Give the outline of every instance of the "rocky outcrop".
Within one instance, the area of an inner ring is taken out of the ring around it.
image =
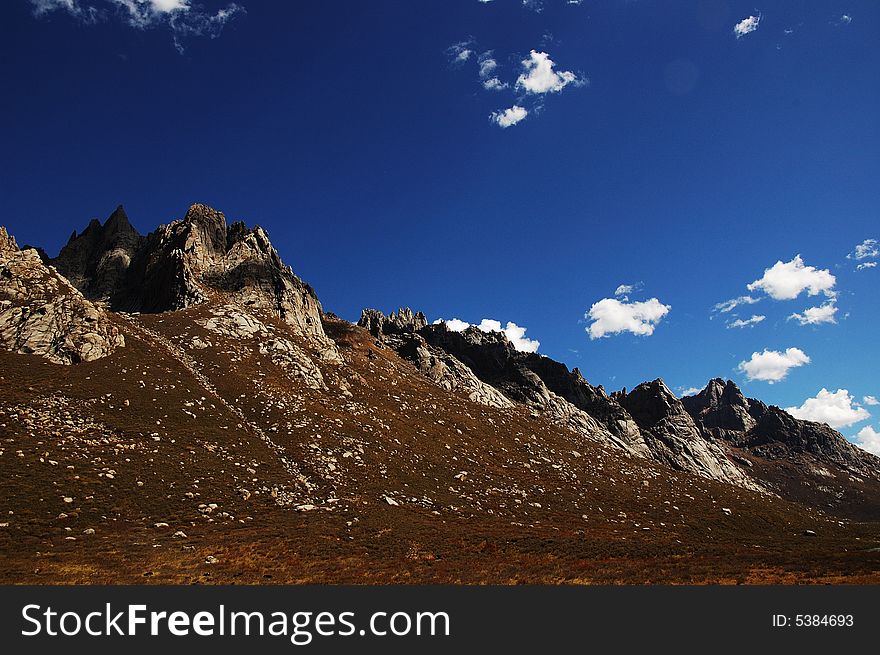
[[[751,488],[758,487],[738,467],[729,460],[721,443],[706,437],[685,409],[682,403],[668,388],[661,379],[640,384],[622,399],[622,404],[637,423],[648,444],[654,458],[664,462],[673,468]]]
[[[697,395],[684,397],[681,401],[687,411],[695,421],[701,422],[704,427],[744,432],[754,427],[756,420],[751,413],[750,403],[733,381],[717,378],[710,381],[706,387]]]
[[[107,299],[114,310],[149,313],[179,310],[201,303],[214,294],[220,293],[225,300],[270,313],[293,327],[295,332],[309,340],[325,360],[342,362],[337,349],[324,332],[321,317],[322,310],[314,290],[297,277],[283,262],[262,227],[247,228],[241,221],[228,226],[223,213],[203,204],[193,204],[182,219],[161,226],[146,237],[142,237],[131,227],[121,207],[102,225],[94,220],[81,235],[74,234],[54,262],[87,297]]]
[[[4,228],[0,227],[0,346],[13,352],[36,354],[58,364],[72,364],[99,359],[112,353],[115,349],[124,345],[124,337],[105,312],[86,299],[73,285],[53,268],[46,266],[37,252],[32,249],[22,251]]]
[[[825,424],[797,419],[778,407],[770,406],[754,427],[745,437],[745,442],[753,452],[769,459],[777,459],[795,454],[807,454],[845,469],[863,472],[875,477],[880,476],[880,459],[851,444],[838,432]]]
[[[131,225],[121,204],[102,225],[97,219],[93,219],[82,233],[73,232],[67,244],[51,264],[88,298],[107,300],[124,284],[125,277],[133,259],[141,249],[144,239]]]
[[[405,358],[414,364],[420,372],[439,386],[450,391],[455,390],[461,392],[472,401],[486,406],[498,408],[511,408],[515,404],[498,390],[482,381],[466,366],[452,355],[430,347],[420,335],[413,334],[398,344],[398,351]]]
[[[410,334],[415,333],[426,327],[428,323],[425,315],[421,312],[414,313],[410,308],[402,308],[386,317],[381,311],[374,309],[363,309],[358,325],[366,329],[375,337]]]

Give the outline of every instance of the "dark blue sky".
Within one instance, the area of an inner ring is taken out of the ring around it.
[[[878,268],[855,268],[873,259],[846,259],[864,239],[879,238],[880,4],[869,0],[761,3],[728,1],[588,0],[577,7],[560,0],[544,0],[542,12],[531,11],[518,0],[373,0],[325,2],[238,1],[244,8],[219,31],[199,36],[171,30],[169,15],[145,11],[140,26],[109,0],[70,0],[77,8],[102,10],[95,16],[55,8],[35,17],[33,6],[60,0],[11,0],[0,9],[0,65],[3,79],[0,220],[23,242],[41,245],[54,255],[71,232],[122,203],[142,233],[182,215],[191,202],[211,203],[232,218],[264,225],[287,262],[317,289],[325,308],[355,321],[362,307],[414,306],[433,318],[514,321],[541,343],[540,352],[581,368],[589,380],[615,388],[662,376],[674,390],[703,385],[710,376],[734,377],[748,392],[784,406],[799,405],[822,389],[847,389],[864,410],[879,415],[862,397],[880,394],[877,378]],[[713,314],[714,304],[741,295],[777,261],[790,262],[799,253],[805,264],[835,275],[834,289],[777,301],[758,288],[759,303]],[[648,336],[624,332],[590,340],[584,313],[622,284],[643,283],[617,310],[653,298],[670,308]],[[755,351],[803,350],[812,360],[773,385],[736,370]],[[570,71],[577,81],[556,92],[531,93],[516,83],[532,50],[549,55],[558,71]],[[836,322],[802,325],[788,316],[829,303],[835,294]],[[504,91],[483,89],[478,57],[491,50]],[[528,110],[526,119],[504,130],[489,119],[493,113],[515,106]],[[213,15],[228,2],[189,3],[188,18]],[[765,316],[751,328],[728,328],[734,316]],[[737,38],[733,27],[753,15],[758,28]],[[880,428],[876,416],[844,429]]]

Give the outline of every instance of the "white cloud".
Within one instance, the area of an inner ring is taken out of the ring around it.
[[[757,30],[761,20],[760,14],[756,16],[751,15],[737,23],[734,27],[733,30],[737,38],[738,39]]]
[[[482,78],[487,78],[494,73],[498,66],[497,61],[493,58],[491,50],[481,54],[478,59],[479,71],[479,76]]]
[[[497,77],[493,77],[482,81],[483,86],[486,90],[495,91],[501,91],[508,88],[509,85],[505,82],[503,82]]]
[[[739,328],[752,327],[765,320],[767,316],[761,315],[753,315],[752,317],[746,320],[741,319],[737,319],[727,324],[727,329],[734,328]]]
[[[847,255],[847,259],[861,260],[868,259],[874,259],[880,257],[880,243],[875,239],[865,239],[861,244],[858,244],[852,252]]]
[[[880,405],[880,401],[876,397],[869,395],[867,395],[862,398],[865,405],[874,406]]]
[[[507,128],[517,124],[526,118],[529,113],[523,106],[515,105],[507,109],[494,112],[489,116],[491,121],[503,128]]]
[[[438,324],[445,323],[447,328],[451,331],[456,332],[461,332],[468,328],[471,324],[467,322],[461,320],[457,318],[450,319],[452,320],[437,319],[433,324]]]
[[[838,310],[833,300],[820,306],[808,308],[802,313],[794,313],[788,317],[789,320],[796,319],[802,325],[816,325],[826,323],[837,323],[835,316]]]
[[[577,86],[584,84],[572,71],[554,71],[555,62],[550,59],[548,54],[532,50],[528,58],[522,61],[524,72],[517,78],[516,87],[532,94],[544,94],[552,92],[557,93],[570,84]]]
[[[681,390],[680,397],[684,398],[683,397],[695,395],[701,392],[702,388],[692,387],[686,389]]]
[[[849,426],[853,424],[870,418],[870,413],[863,408],[853,403],[854,399],[846,389],[840,389],[832,393],[823,387],[815,397],[809,398],[799,407],[789,407],[784,410],[799,419],[827,424],[835,429]]]
[[[848,14],[842,14],[839,19],[839,23],[842,24],[848,24],[852,22],[852,16]]]
[[[880,432],[875,431],[872,427],[866,426],[859,431],[855,436],[854,441],[855,444],[864,450],[875,455],[880,456]]]
[[[714,306],[714,310],[721,313],[728,313],[740,305],[751,305],[760,302],[760,299],[745,295],[719,303]]]
[[[625,332],[630,332],[635,335],[648,336],[652,335],[656,326],[669,312],[672,307],[662,304],[656,297],[642,302],[623,302],[614,298],[605,298],[592,305],[584,317],[594,321],[586,328],[591,340]]]
[[[878,266],[878,262],[865,262],[867,263],[862,263],[857,265],[856,269],[858,270],[862,270],[872,268],[874,268]]]
[[[242,6],[232,3],[212,14],[205,11],[191,4],[191,0],[94,0],[90,3],[80,0],[30,0],[35,15],[39,17],[57,10],[63,10],[85,22],[94,22],[100,19],[119,16],[131,27],[142,30],[163,27],[171,31],[175,48],[183,53],[182,38],[193,36],[206,36],[210,38],[217,38],[226,24],[236,16],[246,12]],[[105,7],[111,11],[104,11]]]
[[[798,254],[789,262],[778,261],[770,268],[765,270],[763,277],[746,286],[749,291],[763,290],[771,297],[776,300],[789,300],[797,298],[805,290],[809,296],[815,296],[821,292],[830,297],[834,296],[833,289],[836,283],[836,278],[827,269],[819,270],[812,266],[806,266]]]
[[[502,328],[501,322],[493,319],[484,319],[476,326],[459,319],[455,318],[450,320],[438,319],[433,324],[444,323],[449,330],[460,333],[470,327],[475,327],[484,332],[499,332],[504,334],[517,351],[536,353],[540,345],[538,340],[529,339],[525,337],[527,329],[512,322],[507,322],[506,327]]]
[[[788,348],[785,352],[774,351],[766,349],[761,353],[753,352],[750,360],[741,362],[737,369],[746,375],[749,380],[767,381],[771,384],[785,379],[790,369],[809,364],[811,360],[803,351],[797,348]]]

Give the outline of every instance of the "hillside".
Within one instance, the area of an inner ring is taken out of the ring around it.
[[[142,237],[120,209],[73,237],[56,259],[20,248],[0,231],[0,482],[4,507],[0,507],[0,579],[8,583],[305,583],[309,582],[392,583],[775,583],[880,581],[880,462],[826,426],[805,422],[743,395],[732,381],[712,380],[700,394],[680,401],[660,379],[610,394],[562,364],[536,354],[517,352],[501,333],[455,332],[407,309],[390,315],[367,309],[357,326],[325,312],[314,290],[283,263],[262,228],[228,223],[221,212],[195,204],[184,216]]]

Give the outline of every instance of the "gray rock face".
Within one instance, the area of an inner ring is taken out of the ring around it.
[[[0,226],[0,346],[13,352],[36,354],[56,363],[67,364],[96,360],[112,353],[116,348],[124,346],[124,337],[105,312],[83,297],[81,293],[53,268],[46,266],[36,251],[32,249],[21,251],[12,237]]]
[[[697,421],[701,421],[706,428],[718,428],[723,430],[746,431],[754,427],[756,420],[750,412],[750,404],[735,383],[729,380],[725,383],[720,377],[710,381],[706,387],[698,395],[682,398],[682,403],[689,414]]]
[[[108,298],[113,310],[150,313],[178,310],[200,303],[220,292],[225,299],[246,307],[268,311],[293,327],[296,333],[309,340],[328,361],[341,361],[338,351],[324,332],[321,317],[322,309],[313,289],[302,281],[281,260],[264,230],[258,226],[250,229],[242,223],[227,224],[224,214],[206,205],[193,204],[182,219],[161,226],[146,237],[141,237],[130,225],[120,207],[102,227],[96,220],[80,235],[75,234],[53,262],[90,298]]]
[[[660,379],[640,384],[622,399],[622,403],[638,424],[655,458],[677,469],[750,488],[758,488],[757,484],[751,481],[741,470],[728,459],[721,443],[706,437],[679,400]]]

